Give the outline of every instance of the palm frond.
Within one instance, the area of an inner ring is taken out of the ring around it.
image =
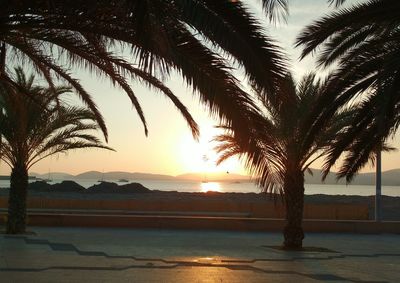
[[[167,95],[181,112],[195,136],[197,132],[195,124],[189,113],[171,92],[167,91],[158,83],[174,70],[181,74],[188,84],[199,96],[201,101],[209,107],[212,114],[224,120],[228,120],[235,127],[245,129],[246,116],[251,116],[250,112],[255,110],[254,104],[246,93],[241,91],[239,82],[233,77],[229,64],[221,57],[226,55],[234,60],[243,68],[253,87],[259,90],[265,89],[267,94],[273,93],[276,82],[285,71],[285,61],[278,46],[267,36],[254,16],[241,2],[235,3],[231,1],[137,1],[121,1],[117,3],[104,1],[85,1],[65,2],[57,0],[48,1],[24,1],[8,5],[4,12],[4,24],[0,23],[6,44],[17,48],[26,60],[52,84],[51,77],[55,75],[72,86],[97,116],[103,132],[107,136],[105,125],[90,95],[69,72],[69,67],[82,67],[94,74],[108,77],[128,94],[144,125],[146,134],[147,129],[143,113],[132,88],[127,84],[125,75],[130,73],[128,65],[149,76],[139,76],[146,84],[159,89]],[[114,46],[121,47],[122,52],[130,55],[129,59],[117,58]],[[286,7],[285,1],[277,1],[274,9],[271,1],[268,9],[271,11],[278,7]],[[199,19],[204,16],[214,20],[217,25]],[[207,42],[211,42],[219,48],[214,52]],[[67,59],[70,64],[63,67],[60,59]],[[194,15],[188,7],[200,7]],[[159,82],[155,83],[154,78],[159,78]],[[266,66],[269,71],[261,70]],[[145,81],[148,77],[152,82]]]
[[[303,58],[312,52],[318,47],[322,45],[333,36],[337,36],[346,31],[349,36],[354,35],[348,31],[353,31],[354,34],[366,27],[378,25],[387,25],[392,26],[398,19],[397,10],[398,12],[399,2],[394,0],[371,0],[364,3],[355,4],[349,8],[343,8],[328,15],[306,27],[298,37],[296,42],[296,46],[304,46],[301,58]],[[354,37],[353,45],[362,41],[362,37]]]
[[[54,154],[66,152],[72,149],[95,147],[111,150],[111,148],[105,145],[95,136],[87,132],[100,130],[96,115],[91,109],[74,106],[69,106],[60,100],[59,96],[72,90],[68,87],[59,87],[55,86],[46,88],[35,85],[34,76],[27,77],[20,68],[16,68],[15,79],[11,85],[0,80],[0,96],[2,100],[0,115],[0,134],[2,141],[0,149],[0,158],[12,167],[17,164],[24,164],[28,169],[42,159]],[[24,94],[29,92],[29,96]]]
[[[345,0],[328,0],[329,5],[333,5],[337,8],[338,7],[347,1]]]
[[[262,2],[263,8],[270,21],[274,22],[278,20],[283,20],[285,21],[289,14],[289,11],[288,0],[262,0]]]
[[[262,28],[260,23],[248,10],[240,1],[235,2],[229,1],[191,1],[183,0],[181,5],[185,19],[208,40],[215,46],[230,54],[239,64],[243,66],[253,88],[259,90],[259,93],[265,95],[273,95],[277,83],[286,73],[286,61],[282,49],[278,47],[274,40],[267,36]]]
[[[235,155],[239,156],[244,159],[246,168],[257,178],[257,183],[267,191],[274,192],[283,192],[286,177],[292,173],[306,171],[314,161],[328,154],[329,147],[335,141],[335,137],[340,134],[350,125],[354,112],[344,108],[339,112],[333,111],[332,116],[327,115],[328,119],[317,128],[311,121],[322,112],[331,112],[330,99],[324,98],[331,94],[328,90],[326,83],[315,79],[315,74],[312,73],[303,77],[300,83],[296,85],[291,76],[287,75],[285,81],[279,86],[277,95],[266,104],[266,112],[248,132],[246,137],[238,137],[234,135],[234,129],[228,125],[223,125],[219,128],[225,129],[225,133],[214,138],[218,143],[215,149],[220,155],[219,163]]]
[[[398,1],[387,0],[370,0],[363,3],[357,4],[345,9],[340,9],[308,26],[298,38],[297,44],[304,47],[302,57],[320,49],[318,53],[318,62],[323,68],[335,63],[338,67],[334,70],[331,81],[328,85],[332,94],[329,99],[333,109],[341,107],[356,97],[363,99],[361,104],[355,108],[357,112],[353,115],[354,121],[351,127],[345,128],[332,145],[329,151],[328,157],[324,166],[325,176],[329,170],[339,158],[343,157],[344,161],[337,177],[345,177],[349,183],[360,168],[373,159],[376,151],[381,148],[392,137],[398,128],[399,105],[398,96],[400,86],[399,67],[400,43],[399,39],[400,32],[398,28],[400,23],[399,10],[400,6]],[[319,127],[327,117],[332,117],[334,111],[327,111],[325,116],[321,116],[316,119],[315,126]]]

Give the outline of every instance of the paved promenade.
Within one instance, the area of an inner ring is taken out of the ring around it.
[[[255,233],[206,231],[156,230],[77,228],[54,228],[34,227],[29,229],[35,234],[22,236],[14,236],[0,235],[0,282],[157,282],[228,282],[372,282],[400,282],[400,236],[393,234],[364,235],[360,234],[308,234],[304,244],[310,250],[301,252],[288,252],[275,249],[283,240],[280,233]]]

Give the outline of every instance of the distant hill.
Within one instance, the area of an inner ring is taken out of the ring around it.
[[[245,180],[249,180],[251,177],[242,175],[230,173],[208,173],[205,175],[202,173],[191,173],[183,174],[176,176],[167,175],[163,174],[157,174],[134,172],[115,171],[109,172],[91,171],[87,171],[77,175],[73,175],[66,173],[58,172],[50,173],[50,178],[55,179],[76,179],[113,180],[124,179],[133,180],[137,179],[146,180],[183,180],[204,181],[205,179],[208,181],[226,181]],[[40,178],[48,178],[49,174],[43,174],[33,173],[29,175],[31,175]]]
[[[74,176],[75,179],[101,179],[103,173],[98,171],[88,171]]]
[[[77,175],[73,175],[61,172],[56,172],[50,173],[50,177],[52,179],[72,180],[76,179],[109,180],[113,180],[126,179],[130,181],[139,180],[180,180],[203,181],[246,181],[251,180],[249,176],[242,175],[231,173],[188,173],[175,176],[159,174],[132,172],[115,171],[111,172],[88,171]],[[382,184],[386,186],[400,186],[400,169],[395,169],[383,172],[382,173]],[[361,173],[354,178],[352,185],[375,185],[375,173]],[[305,178],[305,182],[308,184],[322,184],[321,179],[321,170],[317,169],[311,169],[313,175],[306,173]],[[323,184],[345,184],[344,180],[337,181],[334,173],[330,173]],[[49,174],[42,174],[32,173],[29,175],[47,179]]]
[[[88,171],[90,172],[86,172],[76,175],[75,178],[78,179],[98,179],[111,180],[126,179],[130,180],[141,179],[148,179],[167,180],[174,179],[175,177],[167,175],[157,174],[143,173],[133,172],[135,173],[119,171],[105,172],[104,173],[97,171]]]

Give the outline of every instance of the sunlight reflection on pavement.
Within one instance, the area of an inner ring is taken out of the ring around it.
[[[326,251],[296,252],[288,252],[271,248],[266,243],[274,245],[280,242],[280,235],[271,233],[244,233],[232,232],[113,229],[59,228],[36,228],[37,235],[15,236],[0,235],[0,268],[1,282],[174,282],[328,282],[399,282],[398,270],[400,266],[399,238],[394,235],[314,234],[308,235],[307,240],[315,246],[325,247]]]

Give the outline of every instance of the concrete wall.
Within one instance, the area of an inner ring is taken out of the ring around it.
[[[284,206],[280,203],[275,204],[269,201],[247,202],[243,201],[201,200],[178,200],[170,201],[153,199],[155,200],[87,200],[63,199],[28,198],[28,208],[52,209],[85,209],[108,210],[145,211],[186,212],[189,216],[191,212],[208,212],[245,213],[248,217],[257,218],[285,218]],[[346,220],[368,220],[368,204],[306,204],[304,210],[304,219],[323,219]],[[0,208],[7,208],[7,198],[0,196]]]

